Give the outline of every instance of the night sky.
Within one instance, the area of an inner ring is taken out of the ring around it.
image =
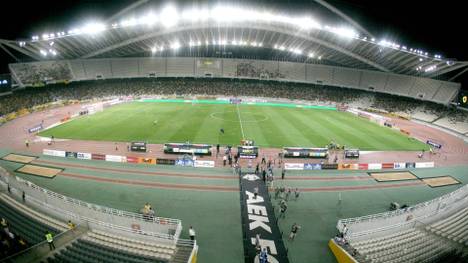
[[[466,19],[468,15],[464,6],[464,1],[440,1],[436,4],[431,1],[409,0],[393,0],[389,1],[377,0],[327,0],[327,1],[355,20],[379,39],[384,38],[409,47],[419,48],[433,54],[438,53],[444,57],[455,58],[461,61],[468,61],[468,43],[466,33]],[[34,1],[25,3],[24,1],[7,1],[3,3],[2,14],[0,18],[1,25],[0,38],[7,39],[29,38],[33,35],[45,32],[64,31],[73,27],[74,23],[86,21],[91,19],[104,20],[134,2],[129,0],[95,1],[86,0],[74,1]],[[292,0],[272,1],[222,1],[230,3],[247,5],[298,15],[310,14],[325,23],[335,25],[341,23],[331,13],[321,8],[313,1],[296,1]],[[185,7],[194,4],[209,5],[220,1],[150,1],[158,11],[158,6],[171,2],[178,7]],[[0,73],[8,73],[7,63],[14,62],[4,51],[0,50]],[[462,81],[463,89],[467,89],[468,72],[462,77],[456,81]]]

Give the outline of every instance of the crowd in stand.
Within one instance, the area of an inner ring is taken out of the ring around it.
[[[14,234],[5,218],[1,218],[0,224],[2,229],[0,233],[0,259],[4,258],[19,252],[29,247],[26,241],[18,235]]]
[[[421,108],[439,116],[447,116],[454,120],[463,121],[468,119],[468,113],[452,109],[445,106],[430,102],[424,102],[419,100],[385,94],[379,94],[360,90],[318,85],[286,82],[251,80],[242,80],[178,78],[161,79],[157,78],[142,78],[140,79],[117,79],[74,82],[67,84],[55,84],[42,87],[29,88],[15,91],[13,94],[0,97],[0,116],[25,108],[30,108],[34,106],[61,100],[83,100],[116,96],[172,95],[178,96],[187,95],[204,95],[211,96],[215,95],[265,97],[304,100],[324,103],[345,104],[364,98],[370,98],[375,108],[386,110],[390,112],[410,112],[416,108]]]

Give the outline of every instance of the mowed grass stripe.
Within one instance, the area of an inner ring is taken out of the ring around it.
[[[292,126],[296,128],[302,135],[302,137],[306,139],[303,144],[299,145],[288,145],[291,146],[301,146],[305,147],[309,146],[316,147],[324,147],[328,142],[327,137],[321,134],[326,134],[319,131],[321,130],[325,131],[325,128],[319,123],[311,121],[311,120],[315,114],[312,112],[308,112],[307,118],[302,118],[301,115],[297,114],[297,111],[305,112],[309,110],[307,110],[294,109],[296,110],[288,111],[284,110],[279,112],[288,123]]]
[[[178,103],[152,103],[134,102],[114,106],[96,114],[76,119],[70,122],[40,133],[41,136],[52,136],[58,138],[115,141],[132,141],[141,140],[153,143],[177,142],[190,141],[196,143],[223,144],[237,145],[242,138],[236,105],[217,105]],[[312,146],[323,147],[334,139],[337,143],[366,150],[419,150],[425,147],[421,142],[410,140],[398,133],[347,113],[325,110],[302,109],[246,105],[239,105],[239,109],[242,119],[246,138],[255,140],[257,145],[267,147],[298,146]],[[220,127],[225,129],[225,134],[219,132]]]
[[[326,126],[327,122],[322,122],[319,117],[321,114],[317,111],[309,113],[307,110],[301,110],[294,116],[300,121],[308,126],[320,140],[315,143],[317,147],[325,147],[331,140],[340,141],[345,141],[347,140],[344,134],[338,133],[333,129],[330,129],[329,125]],[[323,113],[326,114],[328,113]]]
[[[418,142],[409,140],[407,136],[403,135],[396,131],[385,127],[381,127],[376,123],[361,119],[358,118],[359,122],[359,129],[357,129],[353,126],[349,125],[346,121],[355,116],[350,113],[344,113],[342,114],[336,114],[335,118],[339,120],[344,121],[342,123],[350,128],[359,133],[364,134],[368,137],[372,138],[373,141],[383,141],[386,147],[390,145],[396,145],[395,149],[402,149],[410,147],[413,148],[420,149],[426,148]]]
[[[363,149],[376,148],[384,148],[385,144],[371,139],[369,140],[368,136],[364,133],[358,131],[352,127],[343,125],[339,122],[332,118],[328,115],[317,115],[318,120],[322,123],[326,124],[330,131],[332,131],[336,134],[339,134],[341,139],[336,142],[342,145],[352,146],[353,147],[357,147],[361,145],[359,148]]]
[[[278,108],[274,109],[271,107],[260,107],[250,106],[252,111],[259,113],[255,117],[258,122],[254,123],[258,128],[252,131],[256,136],[253,136],[253,139],[256,140],[256,144],[261,146],[280,147],[291,144],[294,141],[301,139],[295,136],[295,128],[285,125],[284,121],[278,113]],[[259,121],[265,119],[263,118],[268,117],[268,119],[264,121]]]

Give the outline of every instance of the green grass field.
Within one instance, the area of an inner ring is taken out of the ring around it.
[[[398,132],[355,116],[349,113],[320,109],[308,109],[266,106],[217,104],[162,103],[150,102],[133,102],[114,106],[96,114],[82,117],[65,124],[40,132],[41,136],[53,136],[57,138],[108,141],[146,141],[150,143],[182,142],[189,141],[193,143],[224,144],[238,145],[242,138],[255,140],[256,145],[267,147],[297,146],[306,147],[323,147],[333,140],[338,144],[363,150],[418,150],[427,149],[426,145],[421,142],[407,137]],[[224,128],[225,134],[220,132],[220,128]]]

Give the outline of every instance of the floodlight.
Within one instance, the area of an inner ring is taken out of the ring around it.
[[[43,34],[42,37],[43,40],[47,40],[49,37],[49,35],[47,34]]]
[[[423,60],[423,58],[419,58],[419,61],[422,62]]]
[[[258,46],[261,47],[263,46],[263,43],[259,43]]]
[[[172,43],[170,47],[171,47],[171,49],[177,50],[178,49],[182,46],[181,45],[179,42],[176,42]]]
[[[322,58],[322,56],[320,56],[319,55],[318,60],[321,60]]]
[[[140,24],[144,24],[150,26],[157,22],[157,18],[154,14],[150,13],[145,16],[144,16],[138,20],[139,25]]]
[[[201,41],[198,41],[198,46],[201,46]]]
[[[284,46],[280,46],[279,49],[283,51],[285,50],[285,47]]]
[[[83,27],[79,29],[79,33],[80,31],[87,34],[96,34],[101,32],[105,30],[106,28],[104,24],[100,23],[99,23],[93,22],[95,23],[89,23],[87,24]]]
[[[48,55],[46,54],[48,53],[44,50],[40,50],[40,53],[44,56]]]
[[[160,15],[161,20],[162,24],[166,27],[171,27],[177,24],[178,22],[178,14],[176,9],[172,6],[166,6],[162,11]]]
[[[156,53],[157,52],[157,48],[156,47],[152,47],[151,50],[152,53]]]
[[[314,58],[315,54],[312,52],[311,51],[308,55],[309,58]]]
[[[54,44],[54,41],[52,41],[48,44],[51,46],[55,45]]]

